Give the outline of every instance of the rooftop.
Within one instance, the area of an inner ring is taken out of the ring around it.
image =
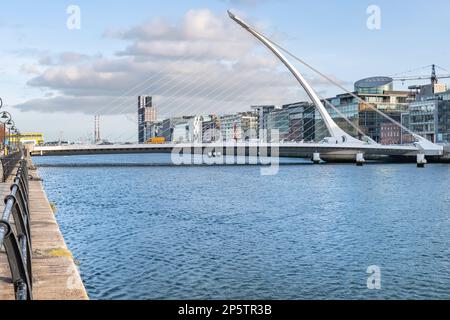
[[[355,87],[360,88],[374,88],[384,86],[393,83],[393,79],[389,77],[381,76],[377,76],[375,77],[371,77],[360,80],[355,83]]]

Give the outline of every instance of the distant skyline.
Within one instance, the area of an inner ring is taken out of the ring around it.
[[[391,75],[434,63],[444,68],[440,73],[450,73],[449,44],[445,37],[450,25],[450,2],[437,0],[431,4],[421,1],[344,1],[246,0],[146,1],[142,0],[116,1],[97,0],[61,1],[42,0],[32,1],[19,0],[2,4],[0,15],[1,61],[0,66],[0,95],[20,130],[44,132],[46,140],[62,138],[74,141],[94,137],[94,114],[100,114],[103,137],[113,140],[136,140],[137,123],[135,117],[138,94],[153,95],[160,117],[184,114],[207,113],[225,113],[248,110],[250,105],[263,103],[280,104],[306,99],[306,95],[292,78],[266,50],[227,17],[226,10],[231,9],[248,20],[260,30],[275,39],[291,51],[323,72],[337,79],[351,90],[355,81],[365,77],[380,75]],[[328,97],[341,92],[299,66],[321,95]],[[369,5],[377,5],[381,11],[381,30],[368,30],[366,23],[369,16],[366,11]],[[67,26],[67,7],[77,5],[81,11],[80,29],[69,30]],[[418,70],[410,74],[428,74],[431,70]],[[405,88],[398,82],[397,88]]]

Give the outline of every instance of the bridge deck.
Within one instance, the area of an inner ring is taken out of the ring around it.
[[[72,256],[66,245],[44,190],[41,182],[36,180],[30,180],[30,204],[33,259],[33,298],[36,300],[83,300],[88,299],[88,297]],[[14,295],[9,268],[4,250],[0,251],[0,300],[14,300]],[[3,197],[8,194],[10,183],[2,183],[0,186],[0,195]],[[39,174],[34,170],[30,170],[30,175],[37,179]],[[3,210],[3,201],[1,201],[0,209]]]
[[[377,156],[414,156],[419,152],[416,146],[388,146],[364,144],[351,144],[353,143],[341,144],[307,143],[263,143],[243,142],[233,143],[228,142],[224,143],[215,143],[195,144],[191,143],[173,144],[175,143],[140,145],[77,145],[55,146],[36,146],[31,152],[33,156],[72,155],[101,154],[130,153],[170,153],[174,151],[177,153],[201,153],[206,149],[211,149],[220,150],[222,154],[228,153],[228,150],[245,150],[247,153],[250,149],[267,150],[278,150],[280,156],[298,157],[311,158],[313,153],[318,152],[329,157],[338,159],[343,158],[354,159],[356,154],[361,152],[368,156],[372,155]]]

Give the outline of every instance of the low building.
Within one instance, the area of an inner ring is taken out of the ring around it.
[[[162,121],[152,121],[154,122],[149,122],[145,123],[144,128],[144,141],[146,142],[151,139],[162,136],[162,130],[163,132],[162,125]]]
[[[23,143],[33,143],[38,146],[44,145],[44,137],[43,133],[23,133],[19,135],[10,135],[9,137],[7,133],[5,138],[11,142],[11,143],[15,143],[19,141]]]
[[[171,141],[175,143],[187,143],[192,142],[191,139],[192,134],[190,129],[191,127],[189,122],[184,122],[186,123],[179,123],[174,126],[172,130],[171,138],[172,140]]]
[[[182,124],[186,124],[190,122],[193,118],[192,116],[184,116],[180,117],[174,117],[166,119],[165,118],[162,122],[161,136],[165,138],[166,141],[175,141],[173,134],[174,132],[174,128],[179,125]]]
[[[214,115],[200,115],[196,116],[173,117],[162,121],[159,136],[165,138],[165,141],[171,141],[177,143],[186,142],[207,143],[217,141],[220,134],[220,122],[218,117]]]
[[[381,124],[380,133],[381,131],[381,136],[380,143],[384,145],[390,145],[401,144],[402,142],[402,128],[398,125],[394,123],[388,122],[386,122]]]

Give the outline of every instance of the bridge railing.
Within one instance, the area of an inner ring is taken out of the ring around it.
[[[2,217],[0,221],[0,247],[4,246],[10,269],[15,293],[16,300],[32,300],[32,265],[31,261],[32,255],[29,207],[29,191],[27,161],[23,159],[19,161],[19,167],[11,188],[10,194],[5,197],[5,206]],[[10,222],[13,217],[14,223]]]
[[[2,157],[1,159],[2,173],[2,177],[1,175],[2,182],[6,182],[7,180],[11,175],[11,174],[19,161],[22,157],[22,151],[17,151],[15,152],[10,154]]]

